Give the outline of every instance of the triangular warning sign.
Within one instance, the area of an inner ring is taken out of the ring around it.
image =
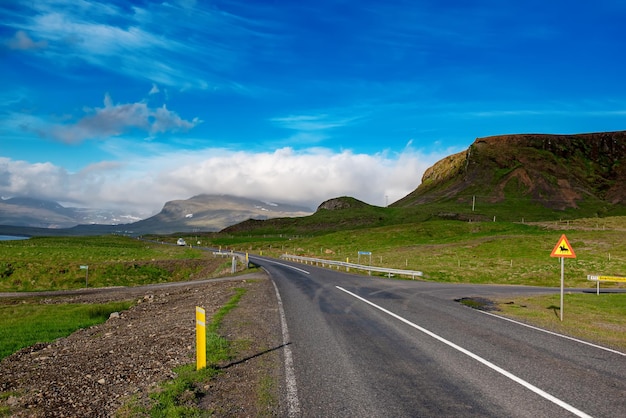
[[[575,252],[567,239],[567,237],[563,234],[554,248],[550,256],[553,257],[572,258],[576,258]]]

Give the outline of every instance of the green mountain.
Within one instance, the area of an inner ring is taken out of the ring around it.
[[[311,215],[297,218],[277,218],[264,220],[250,219],[240,223],[232,225],[220,231],[227,234],[253,233],[258,234],[274,234],[278,231],[279,233],[296,235],[301,234],[321,234],[338,230],[365,228],[385,225],[391,223],[398,223],[397,216],[403,216],[407,211],[403,209],[397,210],[373,206],[351,197],[346,196],[328,200],[319,205],[315,213]]]
[[[313,234],[345,229],[354,229],[423,221],[431,219],[453,219],[465,221],[539,221],[602,216],[626,216],[626,131],[614,132],[566,135],[524,134],[478,138],[466,151],[448,156],[426,170],[416,190],[386,208],[373,206],[349,197],[340,197],[322,203],[313,215],[295,219],[278,218],[265,221],[249,220],[226,228],[223,233],[266,233]]]
[[[569,216],[574,217],[621,215],[626,213],[626,131],[568,135],[531,134],[496,136],[477,139],[466,151],[446,157],[424,172],[421,185],[407,196],[394,203],[393,207],[429,206],[468,217],[473,214],[486,216],[490,213],[514,219],[527,214],[528,219],[540,217],[547,219]]]

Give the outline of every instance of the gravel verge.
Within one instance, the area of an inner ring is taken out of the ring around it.
[[[48,344],[39,344],[23,349],[0,361],[0,406],[8,407],[13,417],[102,417],[123,416],[124,406],[130,402],[149,404],[149,393],[157,389],[159,384],[175,377],[174,367],[195,363],[195,307],[200,306],[206,309],[207,320],[235,294],[235,288],[247,289],[236,308],[223,319],[220,334],[231,342],[235,350],[232,360],[219,366],[221,372],[200,390],[199,406],[213,416],[281,416],[280,397],[282,377],[280,320],[273,285],[264,273],[252,273],[232,278],[134,288],[115,289],[82,295],[56,296],[45,299],[44,303],[91,303],[135,299],[139,301],[137,305],[102,324],[78,331],[69,336]]]

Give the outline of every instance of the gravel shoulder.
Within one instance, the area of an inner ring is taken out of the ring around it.
[[[214,416],[280,416],[280,394],[282,390],[282,346],[280,321],[274,288],[266,275],[258,272],[232,278],[135,288],[117,288],[94,293],[51,296],[42,303],[91,303],[135,299],[139,301],[137,305],[102,324],[78,331],[69,336],[48,344],[35,344],[0,361],[0,406],[8,406],[13,417],[100,417],[119,416],[119,409],[131,400],[143,404],[149,403],[149,393],[157,388],[159,384],[175,377],[174,367],[195,363],[195,306],[201,306],[206,310],[207,320],[235,294],[235,288],[247,289],[236,308],[224,318],[219,334],[231,341],[235,351],[233,358],[227,363],[219,365],[221,372],[203,388],[199,405]]]

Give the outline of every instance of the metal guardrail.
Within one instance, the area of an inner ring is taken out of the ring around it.
[[[213,251],[213,255],[216,256],[241,256],[241,255],[231,251],[232,252],[225,252],[217,251]]]
[[[344,267],[348,272],[351,268],[357,270],[368,271],[370,275],[372,271],[388,274],[391,278],[391,275],[396,275],[409,276],[414,280],[416,276],[420,277],[423,276],[423,272],[419,271],[396,269],[371,266],[331,260],[307,257],[286,254],[282,254],[280,258],[293,261],[302,262],[306,264],[311,263],[312,265],[331,266]]]

